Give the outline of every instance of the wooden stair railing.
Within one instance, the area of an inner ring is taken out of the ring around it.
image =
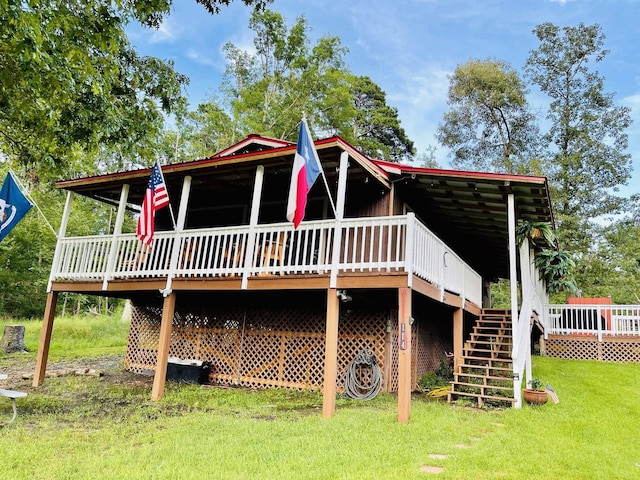
[[[451,383],[451,391],[448,395],[449,403],[465,398],[477,407],[490,406],[512,406],[515,401],[513,386],[513,372],[511,354],[512,348],[511,316],[509,310],[483,309],[469,338],[464,344],[462,362],[454,373],[454,379]]]

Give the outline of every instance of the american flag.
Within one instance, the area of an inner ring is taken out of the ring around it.
[[[546,386],[545,390],[546,392],[551,398],[555,404],[559,403],[559,399],[554,389],[547,383]]]
[[[137,224],[137,237],[144,243],[151,246],[155,229],[155,212],[169,204],[169,199],[164,180],[159,163],[156,161],[152,169],[150,179],[145,194],[140,215]]]

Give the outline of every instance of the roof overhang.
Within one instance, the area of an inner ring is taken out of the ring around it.
[[[508,195],[513,193],[516,219],[554,223],[547,178],[543,177],[423,168],[376,161],[377,165],[389,174],[397,193],[426,225],[439,236],[455,251],[486,278],[509,278],[508,246]]]

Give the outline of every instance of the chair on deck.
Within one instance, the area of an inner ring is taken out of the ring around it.
[[[280,232],[276,238],[269,238],[265,240],[262,246],[261,259],[261,267],[267,267],[273,264],[283,266],[286,247],[286,232]],[[278,273],[282,276],[284,275],[284,271],[282,270]],[[268,272],[263,272],[259,275],[268,275]]]
[[[127,272],[138,270],[146,263],[149,252],[150,254],[151,248],[148,244],[139,244],[133,257],[133,258],[124,259],[121,263],[121,267],[122,271]]]

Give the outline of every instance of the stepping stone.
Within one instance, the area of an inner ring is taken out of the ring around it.
[[[441,454],[429,454],[429,458],[434,459],[443,460],[447,458],[447,455]]]
[[[436,474],[442,473],[444,471],[444,467],[432,466],[427,465],[423,465],[420,467],[420,471],[423,472],[429,473]]]

